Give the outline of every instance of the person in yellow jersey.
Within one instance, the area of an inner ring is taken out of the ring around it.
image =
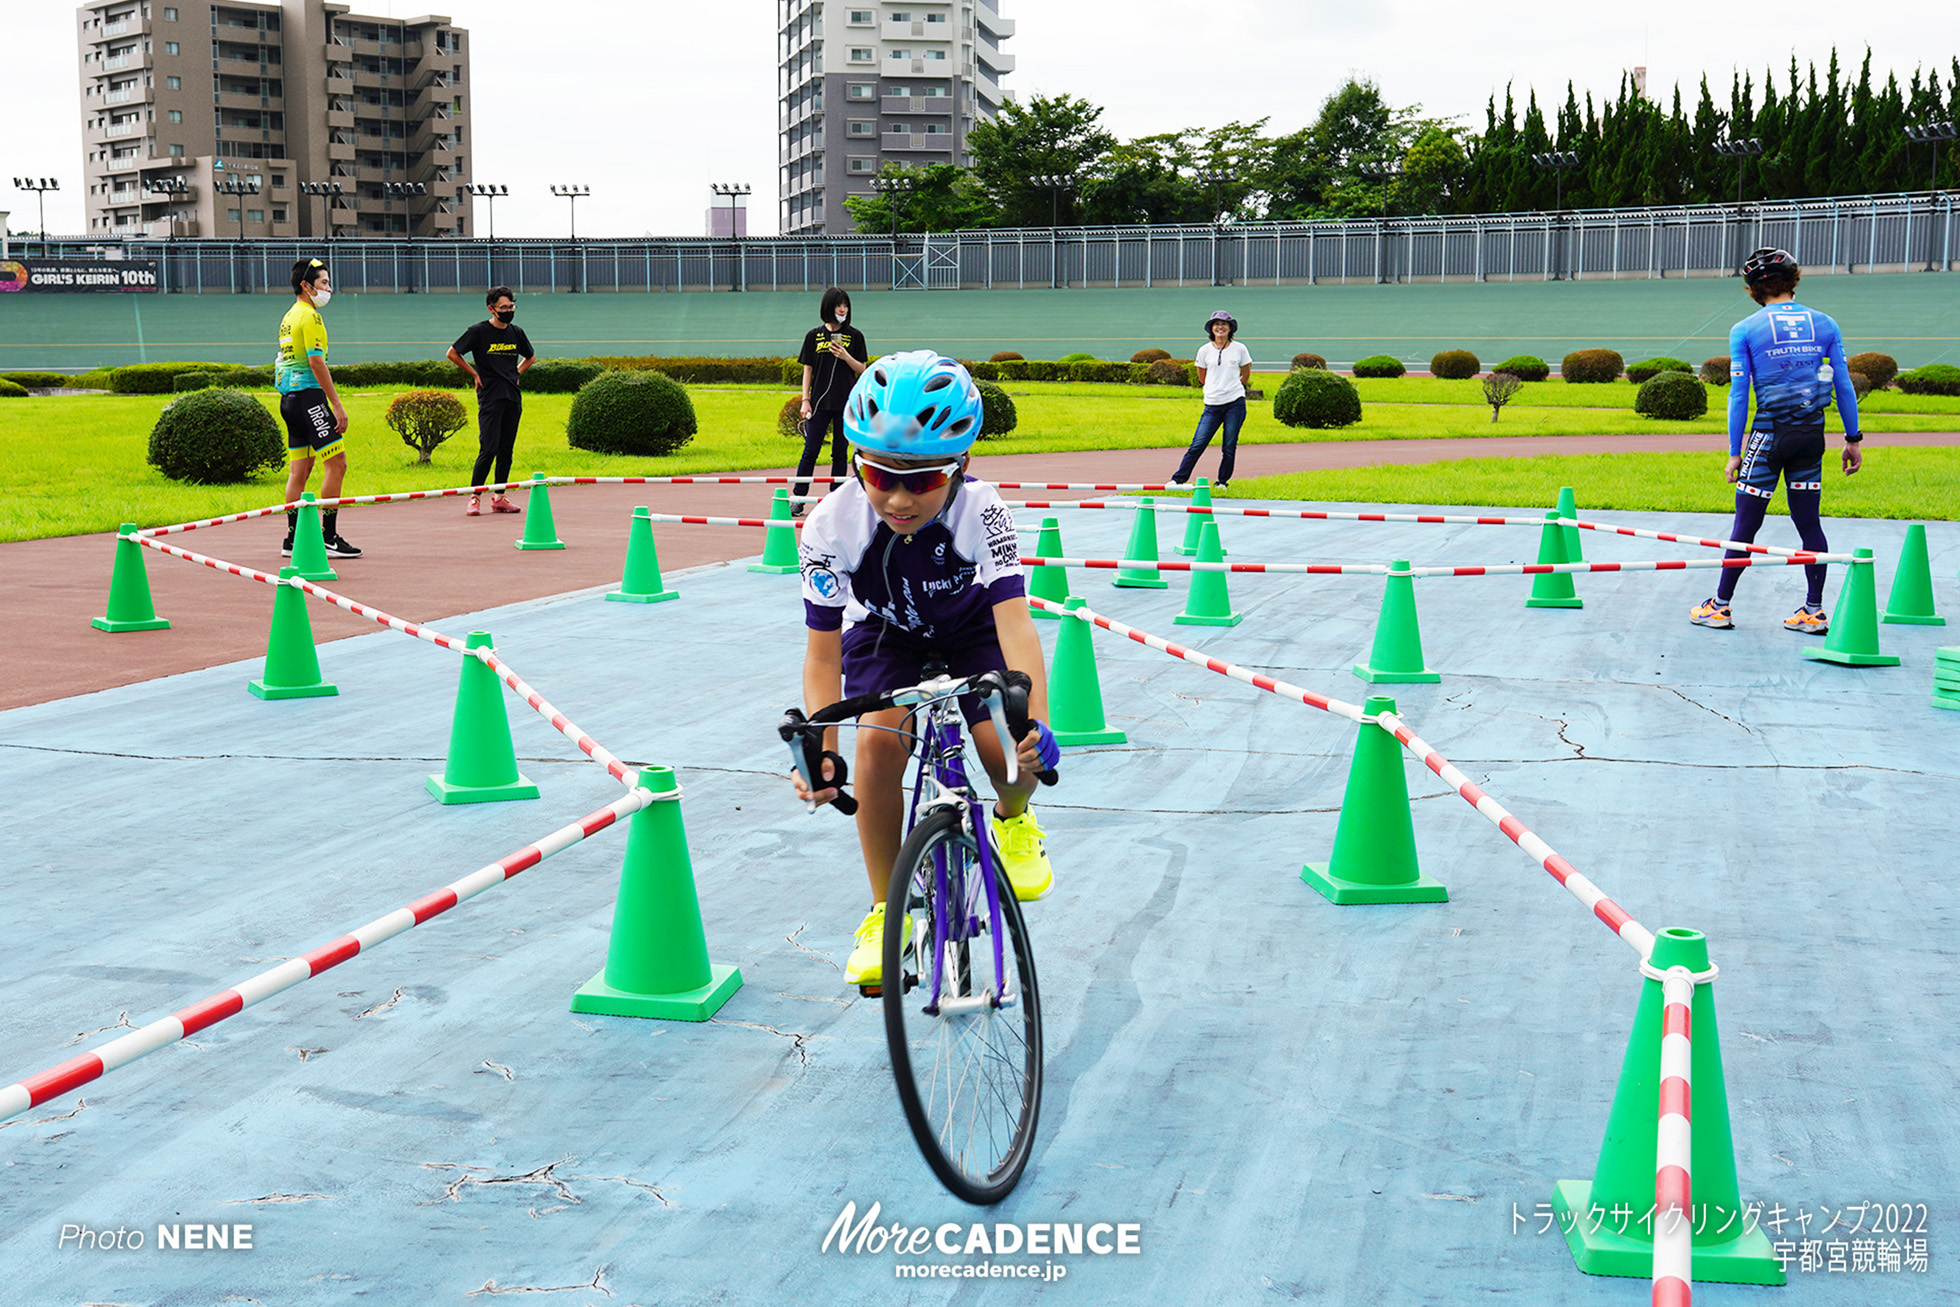
[[[343,438],[349,422],[328,367],[328,335],[320,312],[332,297],[331,277],[323,261],[312,259],[294,263],[290,280],[297,299],[281,320],[275,367],[275,387],[280,396],[280,411],[288,432],[289,468],[285,501],[294,504],[307,485],[315,460],[324,462],[321,497],[330,500],[340,497],[346,468]],[[338,509],[322,509],[321,526],[327,553],[336,558],[357,558],[364,552],[347,541],[337,530]],[[282,556],[292,556],[298,510],[288,509],[288,529],[281,550]]]

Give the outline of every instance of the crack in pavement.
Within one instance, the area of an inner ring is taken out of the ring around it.
[[[514,1074],[509,1067],[486,1059],[472,1073],[477,1074],[483,1074],[486,1070],[500,1074],[508,1081],[514,1081]]]
[[[622,1175],[618,1176],[598,1176],[580,1175],[572,1178],[594,1180],[619,1183],[651,1193],[667,1208],[672,1209],[676,1207],[675,1203],[668,1199],[663,1190],[657,1186]]]
[[[1760,738],[1753,729],[1738,719],[1730,717],[1694,699],[1670,685],[1656,683],[1649,688],[1665,690],[1693,706],[1699,708],[1739,727],[1752,736]],[[1623,682],[1611,682],[1615,684],[1636,684]]]
[[[11,1120],[0,1124],[0,1130],[22,1125],[31,1126],[43,1125],[74,1118],[89,1107],[85,1099],[78,1099],[74,1108],[62,1114],[30,1121],[20,1120]]]
[[[490,1168],[463,1164],[439,1163],[422,1163],[424,1169],[454,1169],[464,1173],[446,1187],[443,1201],[460,1202],[462,1191],[470,1186],[487,1187],[494,1185],[533,1185],[552,1189],[563,1202],[542,1211],[535,1207],[529,1210],[533,1218],[563,1210],[582,1201],[563,1180],[553,1174],[556,1168],[572,1161],[574,1157],[568,1156],[557,1161],[518,1175],[469,1174],[473,1172],[489,1173]]]
[[[1573,749],[1578,759],[1587,759],[1584,746],[1570,739],[1566,733],[1570,729],[1571,723],[1565,719],[1558,719],[1557,737],[1560,741]]]
[[[612,1291],[601,1282],[609,1267],[601,1264],[592,1280],[578,1284],[561,1286],[546,1286],[524,1285],[499,1286],[494,1278],[488,1279],[482,1287],[468,1292],[466,1296],[494,1295],[537,1293],[554,1293],[594,1289],[610,1297],[614,1296]]]
[[[784,1031],[764,1024],[740,1021],[725,1020],[720,1018],[709,1018],[710,1023],[737,1026],[764,1031],[794,1041],[794,1050],[803,1068],[807,1068],[809,1061],[809,1055],[806,1043],[811,1036],[801,1033]]]
[[[312,1047],[286,1046],[286,1051],[294,1051],[302,1063],[307,1062],[311,1056],[324,1053],[331,1050],[324,1047]]]
[[[836,969],[841,970],[836,962],[828,955],[809,948],[801,944],[798,938],[802,932],[808,928],[806,923],[802,923],[786,937],[787,942],[795,949],[800,952],[819,959]]]
[[[79,1032],[75,1037],[61,1045],[63,1047],[74,1046],[95,1035],[118,1029],[138,1029],[128,1019],[127,1010],[122,1010],[116,1023],[89,1031]]]
[[[330,1196],[311,1192],[296,1194],[276,1192],[249,1200],[231,1200],[220,1205],[267,1205],[300,1203],[317,1200],[332,1200]]]
[[[397,987],[390,998],[357,1014],[354,1019],[359,1020],[390,1009],[399,1003],[404,996],[405,990]]]

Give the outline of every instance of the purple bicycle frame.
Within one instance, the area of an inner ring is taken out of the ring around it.
[[[964,764],[964,740],[958,710],[935,705],[929,712],[920,749],[907,825],[907,835],[916,824],[928,765],[940,789],[963,796],[975,840],[986,898],[994,968],[996,1007],[1007,992],[997,869],[980,801],[972,795]],[[971,939],[979,930],[979,919],[967,910],[968,886],[959,885],[958,922],[949,923],[946,906],[954,902],[946,848],[942,846],[934,855],[935,896],[942,909],[933,913],[933,957],[931,986],[925,1012],[936,1016],[942,993],[946,943]],[[949,924],[958,934],[948,935]]]

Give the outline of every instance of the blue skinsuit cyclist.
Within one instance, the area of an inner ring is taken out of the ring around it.
[[[1056,767],[1060,754],[1048,725],[1044,655],[1027,606],[1014,520],[993,486],[963,474],[983,417],[978,390],[959,363],[924,350],[890,355],[870,363],[853,387],[843,415],[857,476],[820,501],[802,532],[800,551],[807,643],[803,682],[805,705],[811,713],[842,698],[919,684],[927,661],[943,662],[954,677],[1010,668],[1030,676],[1030,730],[1017,744],[1019,783],[1005,782],[1005,759],[984,705],[962,703],[974,743],[999,795],[992,818],[995,840],[1018,900],[1041,898],[1054,880],[1041,830],[1027,804],[1039,771]],[[860,842],[874,900],[845,968],[846,984],[875,985],[881,981],[884,898],[902,838],[907,741],[890,730],[858,730],[854,765]],[[909,709],[894,708],[862,717],[862,725],[898,728]],[[823,803],[838,795],[835,787],[812,791],[795,775],[797,797]],[[823,746],[835,749],[834,727]]]
[[[1828,547],[1819,516],[1825,447],[1824,412],[1834,396],[1846,431],[1841,461],[1844,474],[1854,475],[1861,466],[1859,411],[1839,328],[1832,318],[1795,302],[1795,291],[1802,273],[1790,255],[1777,248],[1755,250],[1741,270],[1749,294],[1762,308],[1733,328],[1730,337],[1731,383],[1729,399],[1730,454],[1725,474],[1737,487],[1735,518],[1729,539],[1753,544],[1780,476],[1786,481],[1789,513],[1806,551],[1824,552]],[[1829,629],[1822,598],[1827,566],[1810,563],[1804,567],[1808,588],[1804,605],[1784,621],[1787,629],[1811,635]],[[1717,628],[1733,627],[1730,602],[1743,568],[1724,569],[1716,594],[1691,610],[1692,623]],[[1754,422],[1747,423],[1752,383],[1757,401]],[[1729,550],[1725,558],[1745,557],[1743,551]]]

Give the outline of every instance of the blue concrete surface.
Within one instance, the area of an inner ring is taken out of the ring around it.
[[[549,1303],[1077,1301],[1636,1304],[1645,1283],[1585,1277],[1531,1217],[1557,1180],[1591,1175],[1640,984],[1631,952],[1430,773],[1409,767],[1422,868],[1450,887],[1447,905],[1335,909],[1298,878],[1331,847],[1353,726],[1105,635],[1097,641],[1106,703],[1129,745],[1073,752],[1044,804],[1059,888],[1030,914],[1046,1002],[1048,1091],[1035,1160],[1010,1201],[982,1213],[939,1191],[901,1124],[877,1010],[838,983],[865,894],[851,824],[792,802],[772,722],[797,695],[802,642],[793,581],[731,566],[681,577],[682,602],[639,608],[577,593],[440,624],[492,630],[507,660],[622,757],[677,767],[712,957],[741,966],[747,986],[706,1026],[573,1016],[568,997],[602,962],[623,839],[609,831],[369,954],[0,1128],[0,1300],[37,1304],[468,1304],[531,1286]],[[1883,627],[1901,668],[1854,670],[1804,661],[1780,622],[1802,593],[1798,572],[1745,575],[1733,633],[1688,626],[1707,574],[1579,577],[1583,611],[1526,610],[1526,577],[1420,581],[1416,592],[1435,686],[1393,687],[1414,727],[1651,928],[1690,926],[1710,935],[1743,1195],[1810,1215],[1812,1238],[1850,1203],[1927,1204],[1930,1271],[1793,1274],[1785,1290],[1696,1286],[1698,1303],[1903,1304],[1955,1299],[1949,1241],[1960,1202],[1950,870],[1960,793],[1960,715],[1930,707],[1934,647],[1960,641],[1948,628]],[[617,787],[532,715],[513,707],[515,746],[541,800],[442,809],[421,788],[446,746],[456,658],[381,631],[323,651],[338,699],[262,704],[244,689],[257,665],[240,663],[0,714],[0,790],[9,796],[0,1078],[16,1079],[305,951],[610,800]],[[1073,589],[1113,617],[1357,703],[1379,580],[1233,576],[1234,630],[1173,628],[1187,585],[1140,593],[1076,571]],[[847,1200],[901,1223],[1137,1222],[1139,1255],[986,1258],[818,1252]],[[1529,561],[1536,530],[1226,521],[1233,559]],[[1065,1264],[1063,1282],[895,1279],[899,1261]],[[157,1251],[159,1222],[252,1223],[252,1251]],[[1110,556],[1127,537],[1127,513],[1064,513],[1067,551]],[[1903,523],[1830,521],[1834,545],[1874,547],[1883,599]],[[1939,608],[1960,620],[1960,534],[1931,531]],[[145,1230],[142,1251],[62,1248],[63,1225]],[[1681,547],[1586,535],[1589,559],[1675,557]],[[1725,524],[1705,515],[1606,516],[1705,535]]]

